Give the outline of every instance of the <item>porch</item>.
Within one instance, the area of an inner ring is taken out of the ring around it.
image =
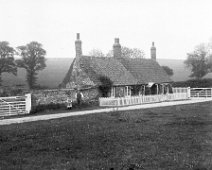
[[[162,93],[164,94],[145,95],[139,94],[141,95],[134,96],[116,97],[100,97],[99,100],[99,105],[102,106],[124,106],[137,105],[141,104],[154,103],[166,101],[183,100],[189,99],[190,97],[190,88],[172,88],[172,93],[167,92],[166,94]]]

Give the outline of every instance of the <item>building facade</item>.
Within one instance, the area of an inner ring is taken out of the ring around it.
[[[76,55],[61,85],[62,88],[77,89],[81,90],[91,88],[101,89],[100,87],[108,86],[102,80],[104,78],[111,82],[110,87],[106,94],[99,90],[99,96],[108,97],[122,97],[142,95],[157,94],[164,94],[172,91],[171,90],[170,85],[172,81],[160,65],[156,62],[156,48],[153,41],[151,49],[151,59],[135,58],[122,57],[121,46],[118,38],[115,39],[113,46],[113,57],[99,57],[89,56],[83,55],[82,50],[82,42],[80,39],[80,35],[78,32],[75,44]]]

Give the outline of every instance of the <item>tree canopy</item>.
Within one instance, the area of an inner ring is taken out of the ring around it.
[[[210,49],[204,44],[199,44],[201,45],[197,46],[193,52],[187,54],[187,58],[184,63],[185,63],[187,67],[191,70],[191,74],[190,77],[193,77],[197,79],[201,79],[203,77],[208,73],[212,71],[212,54],[210,53]]]
[[[45,57],[46,53],[47,52],[43,49],[41,44],[37,42],[33,41],[26,45],[17,47],[19,51],[19,54],[22,58],[16,61],[18,67],[24,68],[25,69],[27,73],[26,78],[30,89],[34,88],[36,84],[37,76],[38,72],[42,70],[46,67],[45,61],[46,61]]]
[[[1,74],[5,72],[14,74],[15,76],[17,73],[17,69],[16,65],[14,61],[14,57],[15,51],[12,47],[10,47],[8,42],[4,41],[0,42],[0,86],[1,84]]]
[[[166,73],[170,76],[172,76],[174,73],[172,69],[170,67],[166,66],[162,66],[162,67]]]

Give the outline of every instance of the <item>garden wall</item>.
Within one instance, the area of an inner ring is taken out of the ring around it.
[[[66,102],[67,98],[71,98],[74,103],[76,100],[75,96],[76,92],[76,90],[70,89],[54,89],[52,90],[34,90],[32,93],[32,105],[35,107],[39,105],[57,104],[63,104]],[[99,95],[99,92],[97,88],[92,88],[88,89],[81,90],[82,94],[83,92],[83,101],[86,102],[97,100]]]

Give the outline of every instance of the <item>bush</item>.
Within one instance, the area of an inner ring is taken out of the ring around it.
[[[8,97],[9,95],[6,91],[2,90],[4,91],[0,92],[0,97]]]
[[[100,84],[99,89],[103,97],[108,97],[108,93],[109,93],[113,84],[114,83],[110,80],[111,79],[105,76],[100,76],[99,79],[101,83],[101,86]]]

